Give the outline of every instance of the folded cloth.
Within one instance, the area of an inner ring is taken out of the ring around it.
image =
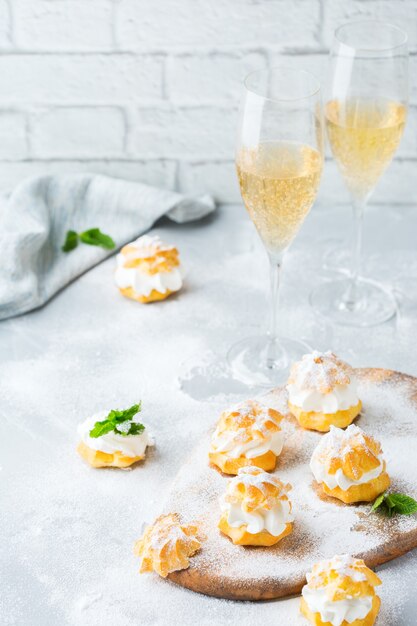
[[[101,261],[114,252],[94,246],[82,245],[70,253],[63,253],[62,248],[67,230],[81,231],[96,227],[113,238],[118,248],[148,230],[163,214],[179,223],[200,219],[215,209],[214,200],[209,196],[188,198],[178,193],[163,190],[143,184],[92,174],[77,174],[36,177],[23,181],[4,202],[4,206],[0,206],[0,320],[32,310],[44,304],[57,292],[78,276]]]

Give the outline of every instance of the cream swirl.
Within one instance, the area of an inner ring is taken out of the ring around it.
[[[374,597],[377,603],[376,610],[379,605],[379,600],[374,591],[374,587],[381,584],[380,579],[365,564],[363,560],[354,558],[348,554],[336,555],[331,559],[318,562],[313,566],[312,571],[306,574],[307,582],[302,591],[303,599],[311,613],[319,613],[322,623],[328,623],[334,626],[340,626],[345,623],[350,624],[365,619],[374,607]]]
[[[357,392],[357,385],[356,380],[352,379],[350,383],[342,385],[337,384],[329,393],[323,393],[313,388],[305,388],[295,383],[288,384],[287,387],[290,403],[304,411],[308,411],[319,412],[327,414],[333,414],[340,410],[346,410],[359,404],[359,398]]]
[[[310,468],[315,478],[318,483],[325,483],[330,490],[339,487],[346,492],[352,486],[365,484],[381,475],[385,470],[385,464],[380,446],[371,452],[368,447],[370,439],[362,430],[355,425],[350,425],[346,430],[340,429],[333,426],[330,427],[330,432],[323,436],[313,452],[310,463]],[[356,479],[346,475],[343,470],[344,463],[334,472],[329,471],[332,463],[332,459],[339,458],[343,461],[346,455],[356,445],[360,445],[364,455],[370,456],[372,454],[375,458],[375,463],[380,462],[372,469],[363,473]]]
[[[310,463],[311,470],[315,478],[318,483],[325,483],[329,489],[333,489],[340,487],[343,491],[347,491],[352,486],[365,484],[378,477],[385,469],[383,461],[379,466],[374,469],[364,473],[359,480],[354,480],[346,476],[340,467],[335,473],[331,474],[327,471],[323,463],[313,456]]]
[[[142,235],[135,240],[124,247],[124,253],[123,255],[128,262],[137,259],[149,259],[155,256],[158,251],[167,251],[173,248],[172,246],[164,245],[159,236],[157,235]]]
[[[239,504],[227,502],[223,497],[221,500],[221,510],[227,512],[227,518],[228,524],[232,527],[240,527],[247,524],[247,533],[255,534],[265,530],[275,537],[279,536],[286,529],[286,524],[292,522],[294,518],[291,513],[291,506],[289,500],[282,500],[277,502],[277,504],[270,509],[258,508],[251,512],[244,511]]]
[[[255,458],[271,451],[277,456],[281,453],[284,441],[284,437],[281,430],[271,433],[270,437],[263,439],[259,439],[255,438],[244,443],[240,441],[239,431],[224,431],[220,434],[217,429],[212,436],[212,449],[220,453],[226,453],[228,457],[233,458],[245,457],[249,459]]]
[[[117,267],[115,274],[115,280],[117,287],[121,289],[132,288],[138,296],[149,296],[153,289],[161,293],[178,291],[183,285],[183,272],[178,260],[178,252],[174,247],[163,243],[158,236],[145,235],[125,246],[116,257]],[[166,254],[174,254],[177,263],[166,262]],[[153,267],[154,271],[148,272],[149,264]],[[146,269],[141,261],[145,262]]]
[[[325,588],[310,588],[306,584],[302,590],[302,595],[309,609],[314,613],[319,613],[322,621],[333,626],[341,626],[344,621],[350,624],[356,620],[364,619],[372,609],[373,597],[369,595],[359,596],[342,599],[335,601],[329,599]]]
[[[113,454],[119,452],[125,456],[132,458],[135,457],[144,457],[147,446],[155,445],[153,440],[146,428],[140,435],[121,435],[112,431],[96,438],[90,437],[90,432],[93,428],[96,422],[105,420],[108,415],[109,411],[102,411],[88,418],[83,422],[78,425],[77,431],[81,440],[88,448],[109,454]],[[118,426],[121,431],[126,425],[130,425],[131,422],[124,422]]]
[[[149,296],[152,291],[155,290],[161,293],[166,293],[167,291],[174,292],[181,289],[183,282],[183,274],[180,267],[175,267],[170,271],[163,271],[153,274],[149,274],[142,271],[139,267],[135,268],[127,268],[122,266],[124,259],[119,259],[123,255],[118,255],[117,262],[119,265],[116,270],[115,275],[115,281],[118,288],[123,289],[132,287],[136,294],[143,296]]]

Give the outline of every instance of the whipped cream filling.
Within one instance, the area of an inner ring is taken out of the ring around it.
[[[183,280],[183,274],[180,266],[175,266],[170,272],[163,271],[153,274],[149,274],[145,272],[141,271],[139,267],[131,268],[127,268],[123,266],[126,258],[120,254],[117,257],[118,266],[115,273],[115,281],[118,288],[123,289],[132,287],[137,295],[148,296],[154,290],[164,294],[168,291],[177,291],[182,288]]]
[[[322,621],[330,624],[333,626],[340,626],[344,621],[351,623],[359,619],[364,619],[372,609],[373,597],[368,595],[357,597],[349,597],[345,599],[334,601],[329,600],[326,593],[326,589],[313,589],[306,585],[302,589],[303,597],[310,610],[314,613],[319,613]]]
[[[278,430],[272,434],[270,438],[266,439],[254,439],[243,444],[237,440],[236,431],[225,431],[219,435],[215,432],[212,439],[212,449],[218,452],[226,453],[231,458],[238,458],[242,456],[249,459],[257,457],[271,451],[277,456],[281,453],[283,447],[284,439],[282,431]]]
[[[307,389],[293,383],[287,385],[289,400],[293,405],[304,411],[322,412],[328,414],[335,413],[340,410],[345,410],[357,405],[359,401],[357,390],[357,384],[354,379],[348,385],[336,385],[333,390],[329,393],[324,394],[315,389]]]
[[[144,456],[147,446],[151,446],[155,443],[146,428],[141,434],[124,436],[113,432],[108,433],[98,438],[92,438],[89,434],[96,422],[105,420],[109,412],[107,411],[102,411],[88,418],[78,426],[77,431],[82,442],[91,449],[110,454],[117,452],[131,458]],[[120,429],[126,424],[127,426],[131,422],[126,422],[120,425]]]
[[[286,529],[286,524],[292,522],[294,518],[291,514],[289,501],[285,500],[279,501],[271,510],[263,509],[257,509],[249,513],[243,510],[239,504],[233,504],[222,499],[221,502],[221,511],[227,511],[228,515],[227,520],[229,525],[234,528],[247,525],[247,533],[255,534],[265,530],[275,537],[279,536]]]
[[[374,469],[363,474],[360,479],[354,480],[346,476],[341,468],[340,468],[333,474],[328,473],[325,467],[313,454],[310,464],[311,470],[315,478],[318,483],[325,483],[329,489],[333,489],[339,486],[343,491],[347,491],[351,486],[364,484],[378,477],[384,470],[384,464],[381,460],[379,465]]]

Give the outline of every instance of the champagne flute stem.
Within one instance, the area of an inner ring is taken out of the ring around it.
[[[363,220],[364,213],[366,202],[363,200],[353,200],[353,220],[354,224],[353,239],[351,257],[350,285],[345,298],[345,306],[353,311],[358,304],[358,279],[360,275],[362,250]]]
[[[267,354],[267,364],[268,368],[276,367],[277,362],[283,355],[282,347],[280,345],[278,337],[278,314],[279,298],[280,278],[282,262],[282,256],[277,256],[269,255],[270,271],[271,297],[271,313],[269,333],[268,332],[269,338]]]
[[[354,237],[352,253],[352,262],[351,275],[352,281],[355,285],[360,274],[361,263],[362,245],[363,223],[363,219],[365,206],[365,202],[361,201],[354,201],[353,205],[354,221]]]

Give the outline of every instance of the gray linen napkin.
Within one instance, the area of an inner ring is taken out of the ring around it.
[[[118,247],[132,240],[150,228],[157,219],[164,215],[179,223],[199,219],[215,210],[214,200],[209,196],[192,199],[171,191],[166,191],[146,185],[94,174],[76,174],[38,177],[24,180],[0,206],[0,319],[11,317],[37,308],[49,300],[52,296],[75,278],[114,252],[83,244],[69,254],[61,251],[67,230],[71,229],[79,232],[96,227],[113,238]]]

